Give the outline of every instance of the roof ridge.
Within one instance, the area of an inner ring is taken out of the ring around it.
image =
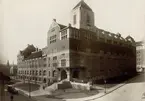
[[[86,8],[92,11],[92,9],[83,1],[85,0],[81,0],[73,9],[77,8],[79,6]]]

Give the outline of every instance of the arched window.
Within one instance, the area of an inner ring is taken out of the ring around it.
[[[44,70],[43,73],[44,77],[46,74],[46,70]]]
[[[41,77],[41,71],[40,69],[39,74]]]
[[[56,71],[54,69],[52,76],[55,77],[56,73]]]
[[[38,75],[38,70],[36,70],[36,75]]]

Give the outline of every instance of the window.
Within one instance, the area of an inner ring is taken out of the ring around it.
[[[65,30],[61,32],[61,40],[67,39],[67,30]]]
[[[56,75],[56,71],[54,69],[52,76],[55,77]]]
[[[46,70],[43,71],[43,76],[47,75],[46,74]]]
[[[64,58],[65,56],[64,52],[62,55],[61,53],[61,58]]]
[[[61,62],[61,66],[66,66],[66,59],[62,59]]]
[[[76,15],[73,16],[73,22],[75,26],[76,23]]]
[[[53,63],[53,67],[57,67],[57,63]]]
[[[34,71],[33,69],[32,75],[34,75]]]
[[[44,64],[44,67],[46,67],[46,64]]]
[[[50,36],[50,44],[53,43],[57,42],[56,41],[56,35],[52,35],[54,36]]]
[[[54,55],[53,60],[57,60],[57,56],[55,56]]]
[[[41,71],[40,69],[39,74],[41,77]]]
[[[88,13],[87,16],[87,25],[90,26],[90,17]]]
[[[46,61],[46,58],[45,58],[42,60]]]

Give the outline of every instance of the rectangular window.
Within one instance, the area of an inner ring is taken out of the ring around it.
[[[57,60],[57,56],[55,56],[54,55],[53,60]]]
[[[57,67],[57,63],[53,63],[53,67]]]
[[[67,39],[67,30],[65,30],[61,32],[61,40]]]
[[[73,22],[75,26],[76,23],[76,15],[73,16]]]
[[[56,41],[56,35],[52,35],[54,36],[50,36],[50,44],[53,43],[57,42]]]
[[[44,67],[46,67],[46,64],[44,64]]]
[[[66,66],[66,59],[62,59],[61,62],[61,66]]]

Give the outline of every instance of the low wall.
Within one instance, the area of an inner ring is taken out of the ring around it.
[[[86,84],[82,83],[71,82],[72,88],[76,89],[85,90],[90,90],[90,86],[87,82]]]

